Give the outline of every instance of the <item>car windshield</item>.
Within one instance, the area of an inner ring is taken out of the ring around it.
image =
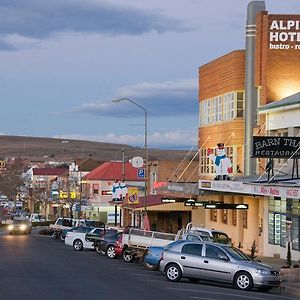
[[[13,220],[13,224],[27,224],[30,223],[26,220]]]
[[[224,248],[226,249],[226,250],[234,259],[239,260],[247,260],[247,261],[251,260],[251,258],[238,249],[237,248],[229,247]]]

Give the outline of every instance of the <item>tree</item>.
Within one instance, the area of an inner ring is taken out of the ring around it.
[[[47,220],[47,209],[51,201],[51,198],[49,197],[50,193],[47,187],[42,187],[36,186],[35,188],[34,186],[32,193],[32,197],[34,201],[34,203],[38,203],[42,208],[43,209],[43,213]]]
[[[5,168],[0,174],[0,192],[8,198],[8,200],[15,200],[17,199],[19,194],[24,186],[25,181],[22,175],[24,170],[24,165],[22,160],[20,159],[16,159],[8,161],[7,160]]]

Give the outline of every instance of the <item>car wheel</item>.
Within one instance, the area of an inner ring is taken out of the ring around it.
[[[168,280],[173,282],[177,282],[181,279],[182,275],[182,272],[180,268],[177,264],[171,264],[167,266],[165,272],[166,270],[166,276]]]
[[[235,276],[234,281],[234,285],[237,289],[244,290],[246,291],[251,289],[253,285],[253,281],[251,276],[249,273],[245,272],[240,272]]]
[[[144,267],[148,270],[154,271],[158,269],[158,266],[157,265],[153,265],[149,263],[144,261],[143,263]]]
[[[104,252],[98,244],[96,247],[95,245],[95,250],[98,254],[105,255],[105,250]]]
[[[55,232],[53,232],[51,236],[52,239],[57,239],[57,233]]]
[[[190,282],[191,280],[192,283],[196,283],[200,281],[200,279],[198,278],[188,278]]]
[[[116,258],[117,254],[116,255],[115,247],[112,245],[108,247],[106,251],[107,258],[108,257],[112,259]]]
[[[122,258],[125,262],[129,262],[129,263],[133,261],[134,260],[134,256],[133,253],[125,251],[123,251],[122,254]]]
[[[83,248],[83,244],[81,240],[77,239],[76,239],[73,244],[73,246],[74,250],[79,251],[81,251]]]
[[[65,235],[64,237],[61,233],[59,236],[59,240],[63,242],[65,241]]]

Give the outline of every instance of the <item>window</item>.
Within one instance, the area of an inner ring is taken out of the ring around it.
[[[244,92],[237,92],[237,99],[236,104],[237,102],[236,115],[238,117],[243,117],[243,113],[244,99]]]
[[[288,199],[276,197],[270,197],[269,201],[268,224],[268,243],[270,244],[279,245],[286,248],[286,242],[291,241],[292,243],[292,249],[296,250],[300,250],[299,245],[299,206],[299,199]]]
[[[202,256],[202,249],[203,245],[201,244],[187,244],[183,246],[181,252],[184,253],[193,255]]]
[[[224,95],[224,107],[223,116],[223,120],[229,120],[234,118],[234,93],[232,92]]]
[[[242,212],[243,220],[242,218],[243,222],[243,228],[246,229],[248,228],[248,212],[247,210],[243,210]]]
[[[235,117],[239,117],[239,118],[243,117],[244,101],[244,91],[235,91],[220,95],[213,97],[215,98],[202,100],[199,104],[199,125],[202,126],[209,125],[228,120],[234,119]]]
[[[226,209],[222,209],[222,223],[227,224],[228,220],[228,210]]]
[[[206,245],[206,254],[205,256],[209,258],[218,259],[225,259],[223,258],[229,259],[225,252],[219,248],[211,245]]]
[[[217,209],[210,209],[210,220],[213,221],[217,222]]]
[[[233,226],[237,226],[237,210],[233,209],[235,210],[232,210],[232,224]]]
[[[200,240],[198,236],[196,235],[187,235],[186,240],[196,241],[194,240],[198,241],[197,240],[199,241]]]

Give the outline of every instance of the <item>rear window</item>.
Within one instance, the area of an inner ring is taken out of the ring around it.
[[[203,245],[201,244],[187,244],[183,246],[181,252],[184,253],[194,255],[201,256],[202,254],[202,249]]]
[[[212,233],[213,237],[213,241],[217,243],[226,244],[230,244],[230,240],[226,233],[220,232],[215,231],[213,232]]]

